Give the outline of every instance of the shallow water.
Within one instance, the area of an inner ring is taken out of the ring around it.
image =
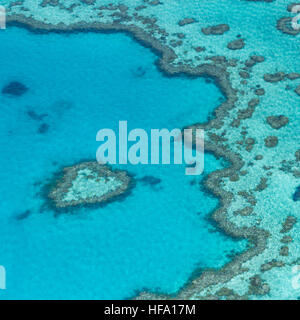
[[[0,167],[0,265],[5,266],[7,274],[7,290],[0,290],[0,299],[124,299],[145,288],[166,293],[174,293],[184,285],[195,269],[217,268],[229,261],[228,254],[242,251],[247,243],[234,241],[217,230],[207,219],[209,214],[218,204],[218,200],[200,191],[199,183],[203,177],[193,178],[184,175],[184,166],[119,166],[130,171],[138,179],[148,175],[161,179],[161,183],[153,186],[138,182],[131,195],[121,202],[114,202],[102,208],[79,209],[56,217],[53,211],[44,206],[46,200],[41,190],[63,166],[75,164],[85,159],[94,160],[98,144],[95,140],[97,131],[103,128],[117,129],[119,120],[127,120],[129,129],[175,128],[206,120],[223,98],[217,86],[202,79],[189,79],[184,77],[168,78],[158,71],[154,63],[157,56],[124,34],[79,34],[65,35],[59,34],[37,35],[18,28],[9,28],[0,33],[1,88],[11,81],[19,81],[30,89],[21,97],[0,96],[1,115],[0,120],[0,146],[1,150]],[[205,174],[225,165],[210,155],[205,156]]]

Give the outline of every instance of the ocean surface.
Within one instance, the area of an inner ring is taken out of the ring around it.
[[[233,255],[245,249],[246,242],[234,240],[220,232],[209,220],[210,214],[218,204],[218,200],[203,191],[199,183],[210,172],[227,164],[209,154],[205,155],[205,173],[197,178],[184,175],[185,167],[180,165],[160,165],[118,166],[134,175],[137,183],[131,194],[123,202],[113,202],[102,208],[82,208],[58,216],[48,208],[44,188],[63,167],[85,160],[95,160],[99,142],[95,142],[97,131],[104,128],[117,129],[119,120],[127,120],[129,129],[141,128],[145,130],[167,128],[179,128],[193,123],[206,121],[224,98],[219,90],[210,80],[181,77],[170,78],[163,75],[154,63],[158,57],[125,34],[33,34],[24,29],[11,27],[0,32],[0,90],[11,81],[18,81],[30,88],[24,95],[17,97],[0,94],[0,151],[0,264],[6,268],[7,278],[7,290],[0,290],[0,299],[125,299],[144,289],[173,294],[183,286],[193,274],[207,268],[218,268],[228,262]],[[161,182],[154,185],[139,180],[146,176],[156,177]]]

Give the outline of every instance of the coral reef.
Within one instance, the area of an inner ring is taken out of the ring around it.
[[[71,207],[90,204],[103,204],[114,200],[128,192],[132,184],[132,178],[124,171],[111,170],[109,167],[99,164],[96,162],[85,162],[69,167],[64,168],[62,177],[59,178],[55,185],[50,191],[48,195],[56,209]]]
[[[291,17],[280,18],[276,27],[286,34],[280,34],[276,29],[273,18],[260,26],[269,35],[271,31],[279,34],[278,44],[261,37],[261,32],[253,32],[254,24],[250,35],[239,22],[237,27],[229,22],[230,30],[216,37],[204,35],[200,28],[207,28],[208,24],[200,15],[194,18],[179,10],[172,10],[173,20],[169,19],[171,6],[167,0],[160,3],[140,2],[132,6],[131,1],[123,0],[124,5],[115,4],[99,5],[91,1],[81,10],[81,5],[65,7],[58,1],[46,1],[46,7],[40,6],[31,11],[29,0],[25,0],[21,5],[11,5],[6,24],[26,27],[33,32],[126,32],[144,45],[151,48],[159,57],[157,64],[166,75],[173,76],[185,74],[193,77],[204,76],[213,79],[222,91],[226,99],[214,112],[214,116],[205,124],[196,123],[190,128],[204,128],[206,132],[206,151],[225,158],[230,165],[224,169],[213,172],[204,181],[205,187],[219,197],[220,203],[212,216],[217,225],[228,234],[236,238],[243,238],[249,240],[249,248],[219,270],[207,270],[191,279],[177,294],[176,299],[242,299],[265,298],[266,293],[270,298],[296,298],[294,289],[287,290],[291,267],[299,263],[300,249],[295,243],[299,240],[299,228],[296,215],[299,210],[298,196],[295,191],[299,185],[299,126],[296,109],[300,94],[299,71],[299,32],[291,28]],[[279,2],[276,19],[286,15],[286,5],[279,1],[262,1],[269,8]],[[141,292],[136,299],[174,298],[166,295]],[[289,39],[289,48],[283,58],[274,54],[282,44],[286,45]],[[286,283],[286,292],[282,292],[273,278],[282,278]],[[220,10],[220,3],[211,1],[214,11]],[[250,7],[259,15],[256,5],[254,0]],[[257,36],[260,45],[254,48],[253,43]],[[48,2],[54,12],[47,15]],[[224,20],[219,19],[214,25],[223,24]],[[234,6],[239,10],[240,0]],[[233,39],[238,33],[238,40]]]
[[[218,24],[220,25],[212,26],[204,28],[201,29],[204,34],[207,35],[222,35],[226,32],[230,30],[230,27],[226,24]]]

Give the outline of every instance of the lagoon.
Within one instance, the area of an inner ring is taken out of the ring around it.
[[[131,195],[121,202],[114,202],[100,208],[80,208],[72,212],[58,215],[49,208],[44,189],[64,167],[86,160],[95,160],[98,144],[95,138],[99,128],[110,128],[116,130],[120,120],[128,121],[129,127],[150,130],[154,128],[180,128],[198,122],[205,122],[224,98],[213,82],[203,78],[193,79],[186,77],[166,77],[157,68],[154,62],[158,58],[150,51],[125,34],[34,34],[24,29],[12,27],[0,32],[0,60],[1,66],[0,89],[15,80],[25,85],[28,90],[21,96],[0,95],[1,116],[0,121],[0,146],[1,150],[0,167],[0,264],[6,268],[7,290],[0,290],[0,299],[125,299],[146,288],[151,291],[174,294],[192,277],[207,268],[220,268],[236,254],[245,249],[247,243],[232,239],[221,232],[211,223],[209,216],[218,204],[218,200],[203,190],[201,182],[205,175],[227,164],[206,154],[204,174],[196,178],[184,175],[185,165],[117,165],[123,170],[128,170],[134,177],[137,183]]]

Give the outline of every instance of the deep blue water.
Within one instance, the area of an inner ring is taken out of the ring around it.
[[[154,65],[156,56],[126,35],[120,34],[81,34],[65,35],[59,34],[37,35],[18,28],[10,28],[0,32],[0,90],[10,81],[19,81],[30,89],[21,97],[0,96],[1,115],[0,120],[0,265],[5,266],[7,274],[7,290],[0,290],[0,299],[123,299],[144,288],[165,293],[174,293],[184,284],[196,268],[220,267],[229,260],[228,254],[241,251],[246,243],[235,241],[219,232],[208,220],[209,213],[217,206],[218,200],[200,191],[199,183],[203,176],[197,178],[184,176],[184,166],[120,166],[136,175],[137,180],[147,175],[161,179],[161,183],[153,186],[138,182],[132,193],[125,201],[112,203],[102,208],[77,209],[74,213],[57,216],[44,206],[45,198],[41,192],[43,188],[63,166],[75,164],[83,159],[94,160],[98,144],[95,140],[97,131],[103,128],[117,129],[119,120],[127,120],[129,129],[175,128],[205,120],[223,98],[218,88],[212,83],[207,83],[204,79],[172,78],[164,77]],[[205,174],[222,167],[222,163],[209,154],[205,157]]]
[[[299,185],[296,189],[295,193],[293,195],[293,200],[295,201],[299,201],[300,199],[300,187]]]

